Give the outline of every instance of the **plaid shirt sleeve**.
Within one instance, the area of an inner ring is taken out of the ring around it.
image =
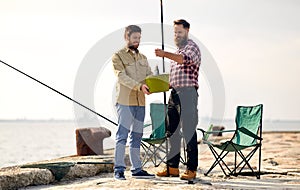
[[[198,56],[200,55],[200,51],[198,47],[195,43],[188,43],[184,48],[179,50],[179,54],[183,55],[184,62],[182,63],[188,65],[193,64],[197,64],[201,61],[200,58],[202,56]]]

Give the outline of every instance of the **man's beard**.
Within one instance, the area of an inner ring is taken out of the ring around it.
[[[138,50],[139,44],[134,44],[136,45],[132,44],[128,44],[128,48],[136,52],[138,52]]]
[[[183,36],[185,37],[176,38],[174,39],[175,43],[176,46],[180,48],[185,46],[187,44],[188,38],[187,36]]]

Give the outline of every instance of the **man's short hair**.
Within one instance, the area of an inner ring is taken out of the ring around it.
[[[131,34],[136,32],[141,33],[141,28],[139,26],[135,25],[130,25],[126,27],[125,30],[124,37],[126,40],[126,37],[130,37]]]
[[[182,23],[183,27],[183,28],[188,29],[190,28],[190,25],[186,20],[182,19],[178,19],[180,20],[175,20],[174,23],[174,25],[181,25]]]

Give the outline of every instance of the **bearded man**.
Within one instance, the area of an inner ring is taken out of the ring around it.
[[[181,136],[181,132],[186,142],[187,160],[187,167],[185,172],[180,177],[180,179],[189,180],[196,178],[196,173],[198,165],[198,152],[196,128],[198,123],[198,111],[197,107],[198,103],[198,96],[197,89],[199,88],[198,81],[199,69],[201,62],[201,53],[197,44],[192,40],[188,38],[188,36],[190,25],[186,20],[182,19],[174,21],[174,39],[175,43],[178,48],[176,52],[172,53],[159,49],[155,49],[156,56],[161,57],[165,57],[171,60],[170,71],[170,87],[172,90],[168,101],[167,128],[170,138],[170,151],[167,157],[167,167],[166,167],[155,175],[163,177],[170,176],[179,176],[179,169]]]
[[[146,56],[141,53],[138,49],[141,37],[141,28],[136,25],[130,25],[125,28],[124,37],[127,45],[112,56],[113,69],[117,78],[116,91],[116,108],[118,116],[118,129],[116,133],[116,140],[114,174],[115,179],[120,180],[126,180],[124,173],[126,166],[124,159],[125,159],[125,151],[128,135],[130,139],[129,144],[129,154],[131,165],[131,169],[132,177],[137,178],[151,178],[156,177],[152,174],[150,174],[143,170],[140,157],[140,145],[143,134],[143,130],[145,114],[145,94],[149,95],[149,88],[145,83],[145,78],[150,75],[152,75],[151,69],[147,60]]]

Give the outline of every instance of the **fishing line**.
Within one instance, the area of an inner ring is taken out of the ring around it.
[[[113,124],[117,126],[118,124],[111,120],[105,117],[93,110],[77,101],[64,94],[53,88],[44,83],[29,75],[16,68],[1,60],[0,61],[0,62],[7,66],[24,75],[35,81],[48,88],[62,96],[70,100],[86,109],[97,115]]]

